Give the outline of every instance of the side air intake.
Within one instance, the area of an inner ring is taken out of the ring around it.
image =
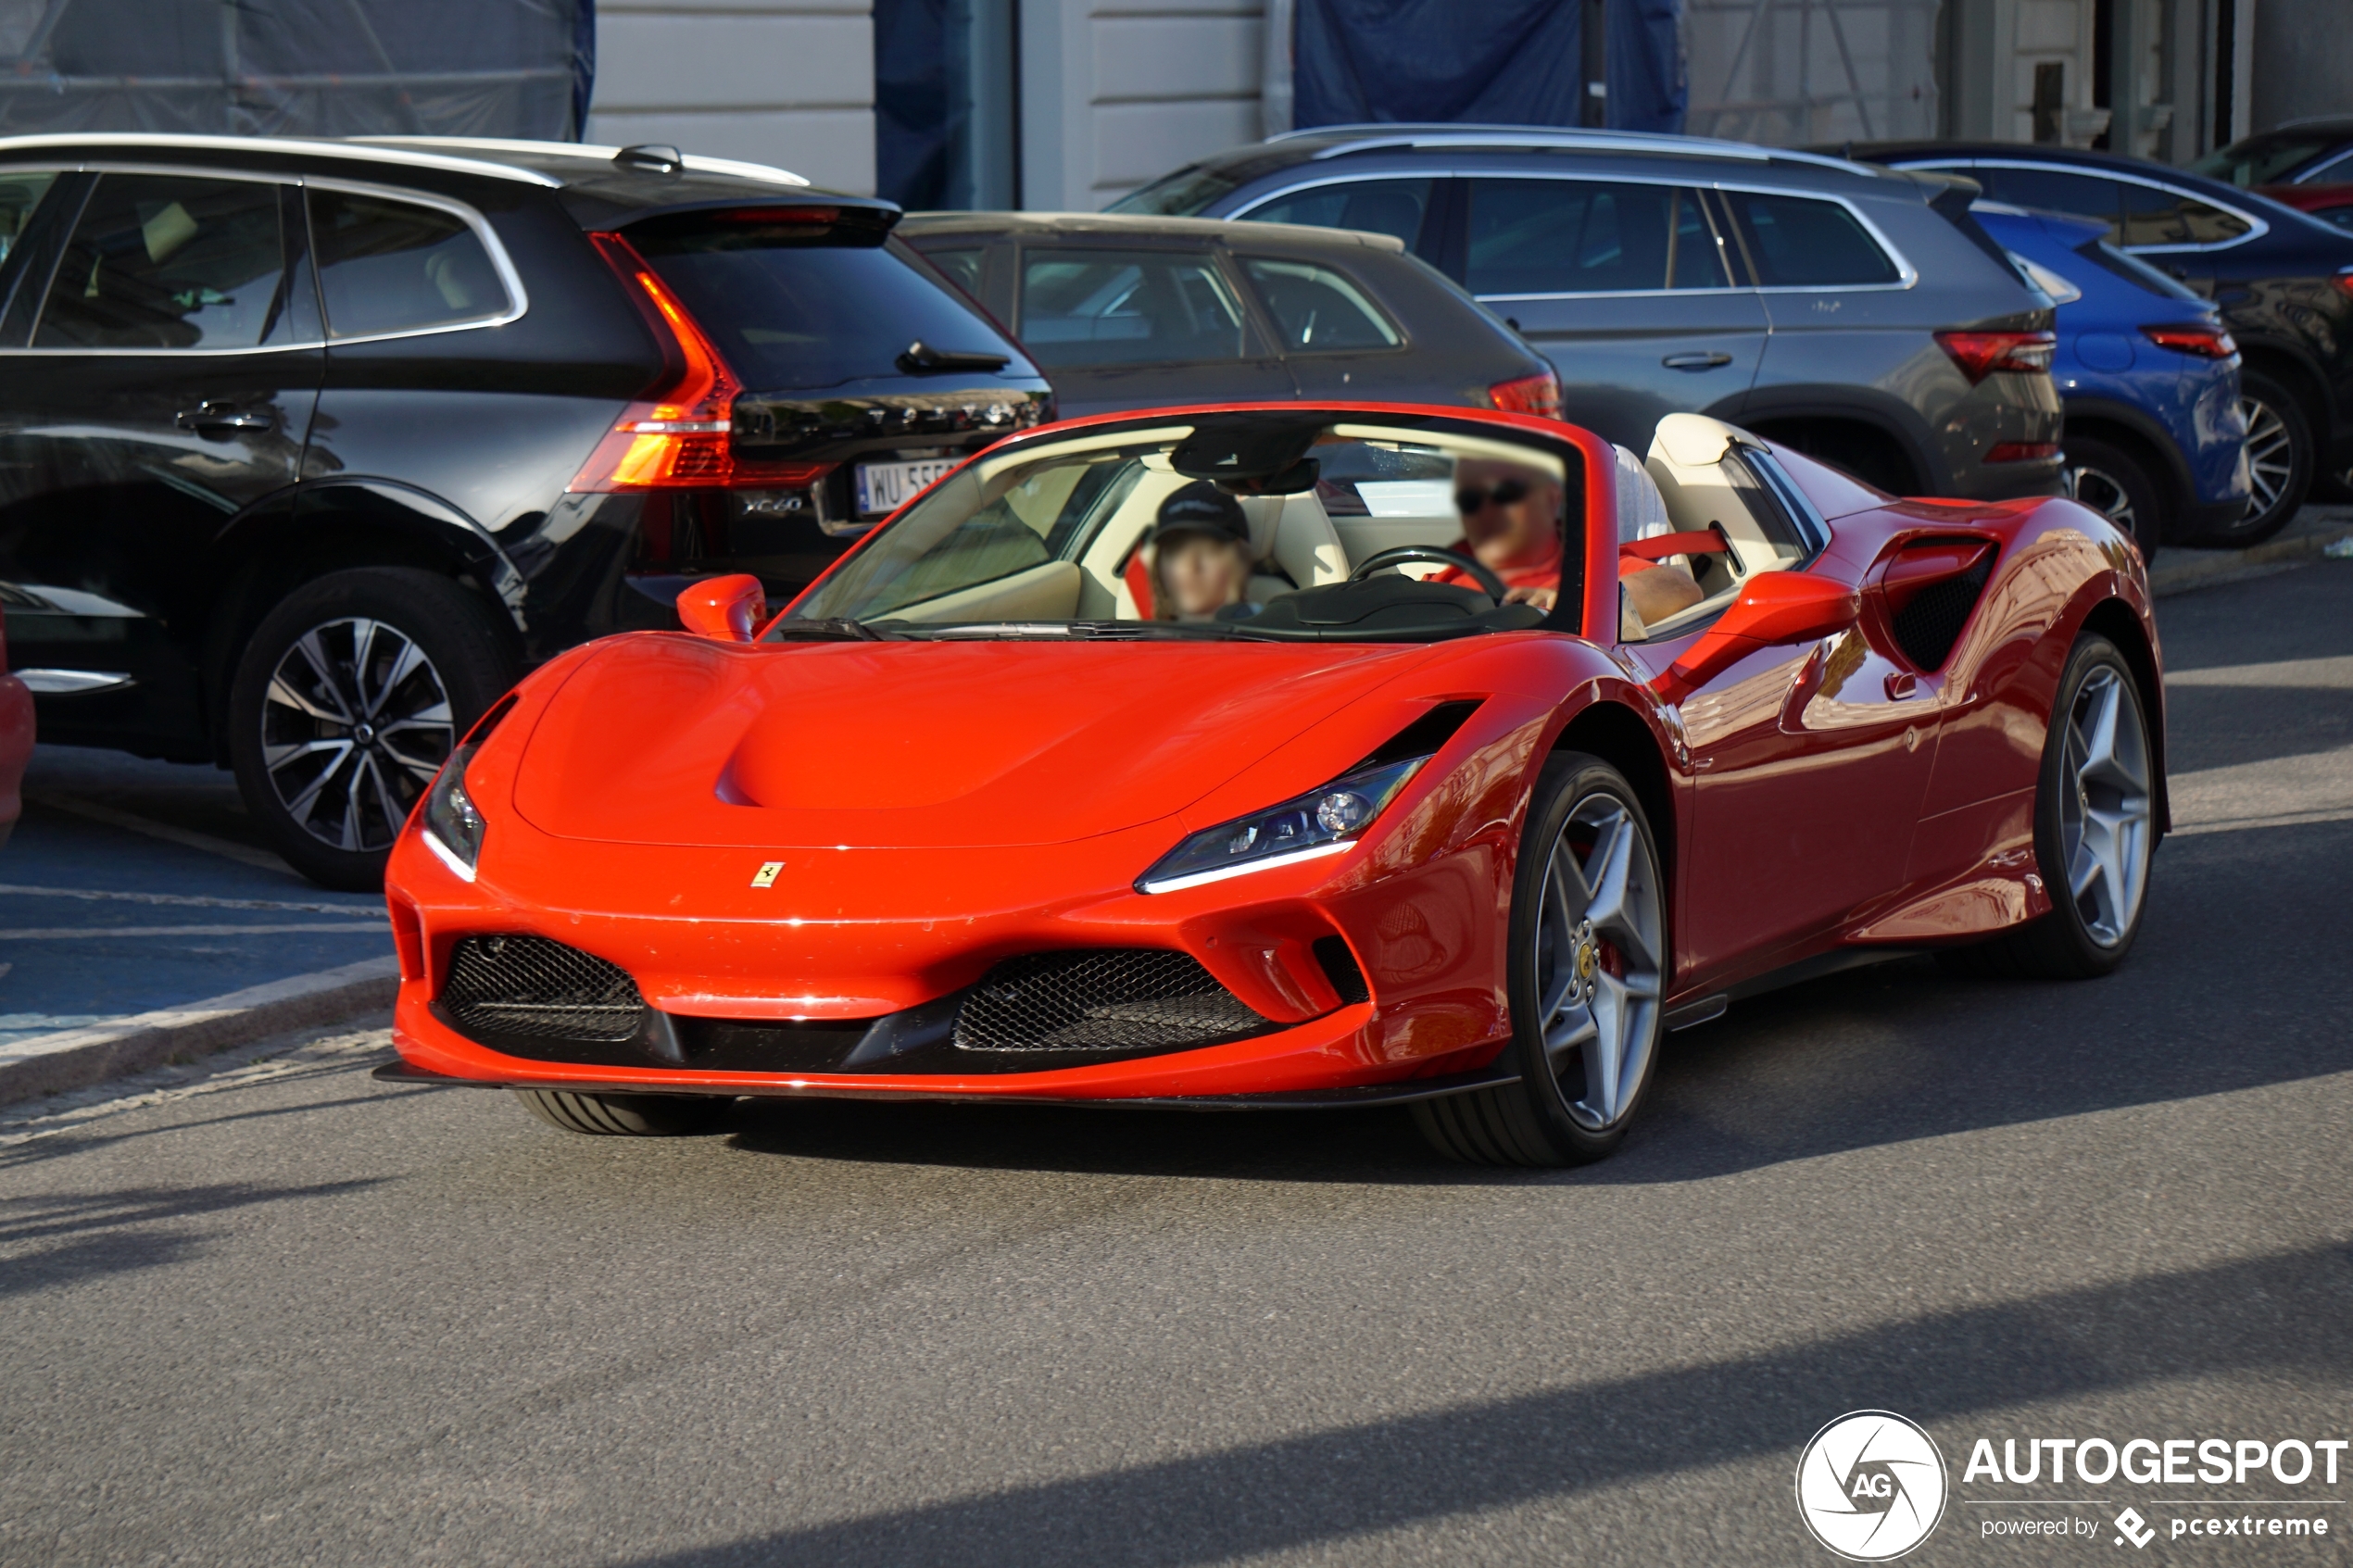
[[[1906,658],[1921,671],[1933,671],[1943,668],[1982,594],[1994,564],[1994,550],[1982,541],[1939,542],[1906,549],[1887,573],[1894,634]]]

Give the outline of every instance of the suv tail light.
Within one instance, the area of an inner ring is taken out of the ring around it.
[[[1982,461],[1990,464],[2042,460],[2060,456],[2060,447],[2057,442],[2005,441],[1994,444],[1986,453]]]
[[[2229,332],[2220,325],[2206,323],[2177,323],[2142,327],[2143,334],[2158,346],[2196,357],[2213,359],[2227,358],[2237,352],[2237,345]]]
[[[598,232],[588,237],[623,281],[664,349],[671,375],[648,399],[631,404],[566,489],[573,493],[695,488],[796,487],[815,483],[834,465],[816,463],[753,463],[737,458],[732,449],[733,403],[743,388],[707,335],[630,243],[619,233]]]
[[[1493,407],[1500,410],[1555,419],[1562,418],[1563,403],[1561,383],[1556,373],[1549,370],[1539,374],[1495,383],[1487,393]]]
[[[1937,342],[1956,362],[1972,385],[1982,383],[1987,376],[1997,371],[2048,374],[2056,349],[2056,334],[2052,332],[1982,332],[1944,331],[1934,333]]]

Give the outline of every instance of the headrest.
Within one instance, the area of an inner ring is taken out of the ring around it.
[[[1755,439],[1727,422],[1698,414],[1674,413],[1663,417],[1655,426],[1651,456],[1663,456],[1677,466],[1700,468],[1715,466],[1732,445]]]

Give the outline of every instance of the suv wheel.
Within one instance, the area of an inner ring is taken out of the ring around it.
[[[2317,452],[2309,420],[2285,387],[2259,371],[2243,372],[2241,404],[2248,428],[2246,449],[2253,495],[2246,514],[2237,522],[2207,531],[2196,543],[2218,547],[2246,547],[2269,538],[2284,527],[2301,507],[2315,478]]]
[[[245,803],[278,852],[299,872],[328,887],[369,891],[380,885],[387,855],[411,808],[466,729],[513,682],[517,664],[494,612],[449,579],[418,569],[379,568],[340,571],[310,582],[280,603],[258,627],[236,668],[230,693],[231,754]]]
[[[2068,464],[2062,474],[2067,493],[2080,503],[2103,515],[2137,545],[2145,563],[2154,558],[2164,528],[2160,495],[2135,455],[2101,440],[2070,435],[2065,444]]]

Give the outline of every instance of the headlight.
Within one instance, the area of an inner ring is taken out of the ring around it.
[[[1346,850],[1428,759],[1425,756],[1358,768],[1315,791],[1190,836],[1144,873],[1134,885],[1140,894],[1158,894]]]
[[[454,874],[470,883],[474,880],[486,823],[464,788],[464,769],[478,746],[467,744],[454,752],[429,787],[423,807],[422,835],[424,844]]]

